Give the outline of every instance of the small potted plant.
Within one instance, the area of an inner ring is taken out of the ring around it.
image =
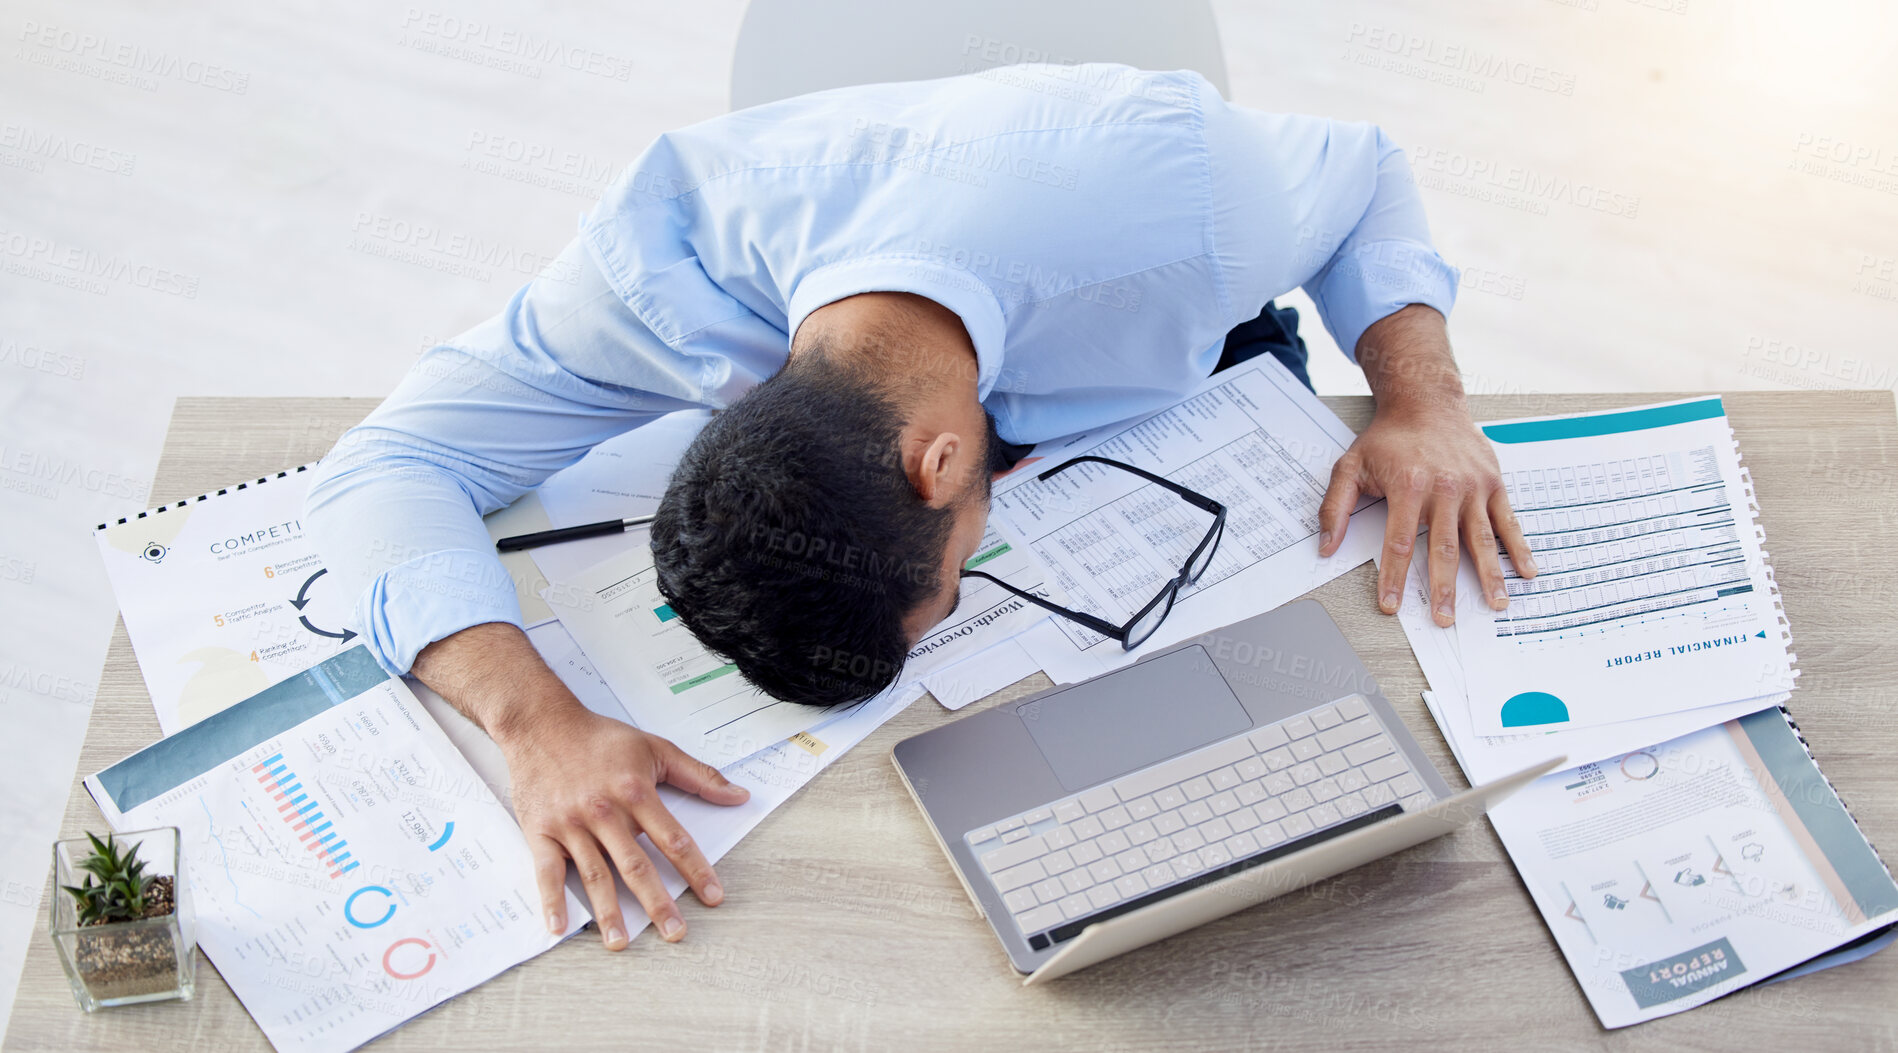
[[[179,831],[173,826],[100,839],[88,832],[84,840],[59,841],[54,847],[56,890],[51,911],[51,932],[77,1001],[88,1013],[104,1007],[192,997],[195,987],[195,940],[179,852]]]

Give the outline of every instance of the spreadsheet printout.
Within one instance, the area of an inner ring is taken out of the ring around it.
[[[1469,679],[1471,714],[1476,735],[1498,736],[1536,729],[1600,725],[1789,691],[1794,677],[1786,626],[1754,516],[1751,489],[1718,397],[1610,413],[1487,425],[1511,500],[1540,572],[1532,579],[1521,578],[1506,553],[1501,556],[1510,604],[1501,613],[1470,603],[1458,615],[1457,634]]]
[[[1369,560],[1384,541],[1384,501],[1361,499],[1339,551],[1327,560],[1318,556],[1318,511],[1334,464],[1354,440],[1353,432],[1276,360],[1265,355],[1209,377],[1191,397],[1156,414],[1037,446],[1033,458],[996,485],[990,523],[1048,568],[1054,587],[1068,597],[1067,605],[1122,624],[1177,574],[1213,518],[1169,491],[1116,468],[1088,462],[1043,482],[1035,474],[1083,453],[1132,464],[1223,502],[1228,509],[1224,533],[1210,565],[1196,584],[1183,588],[1171,614],[1152,639],[1135,652],[1066,618],[1050,618],[1023,635],[1025,649],[1057,683],[1096,676],[1159,649],[1278,606]]]

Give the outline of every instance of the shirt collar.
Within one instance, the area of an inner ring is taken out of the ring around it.
[[[787,333],[793,338],[805,318],[818,308],[850,296],[868,292],[905,292],[929,298],[957,314],[971,338],[978,362],[977,400],[987,399],[1003,369],[1005,321],[999,302],[987,284],[967,271],[925,256],[896,254],[859,257],[823,265],[806,274],[796,284],[787,303]]]

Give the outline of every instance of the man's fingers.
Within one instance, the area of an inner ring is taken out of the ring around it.
[[[1446,627],[1453,624],[1455,615],[1455,585],[1460,554],[1458,517],[1463,495],[1447,488],[1450,484],[1440,484],[1434,496],[1430,513],[1428,568],[1429,593],[1433,619],[1438,626]]]
[[[669,741],[655,738],[653,743],[665,766],[664,782],[716,804],[727,805],[741,804],[749,799],[749,791],[744,787],[730,782],[717,769],[694,758]]]
[[[1320,557],[1330,557],[1341,543],[1348,528],[1349,516],[1360,494],[1356,460],[1347,453],[1334,464],[1327,491],[1320,506]]]
[[[591,833],[585,829],[572,829],[564,840],[568,856],[572,859],[585,889],[605,945],[610,950],[621,950],[627,945],[628,939],[611,870],[602,856]]]
[[[1522,578],[1533,578],[1538,572],[1532,553],[1515,514],[1511,508],[1506,490],[1499,486],[1491,494],[1488,501],[1488,517],[1508,553],[1517,572]]]
[[[651,841],[685,879],[701,902],[708,906],[716,906],[722,899],[723,891],[711,864],[703,855],[691,836],[656,798],[636,815],[636,819]]]
[[[1385,614],[1395,614],[1400,604],[1415,543],[1424,490],[1413,479],[1400,486],[1386,487],[1388,518],[1379,575],[1379,606]]]
[[[611,856],[621,876],[663,938],[672,943],[683,936],[685,927],[674,901],[665,888],[661,875],[644,848],[639,842],[630,822],[622,816],[601,823],[595,831]]]
[[[534,861],[536,877],[547,927],[550,933],[561,936],[566,930],[565,889],[566,853],[558,842],[547,836],[534,836],[529,838],[529,845]]]
[[[1479,498],[1473,498],[1464,504],[1462,528],[1466,545],[1471,553],[1482,589],[1492,609],[1500,611],[1506,607],[1507,596],[1496,543],[1496,536],[1491,525],[1485,501]]]

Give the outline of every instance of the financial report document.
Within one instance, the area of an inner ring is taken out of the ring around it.
[[[1495,737],[1528,729],[1590,726],[1783,693],[1794,685],[1790,641],[1754,519],[1750,486],[1718,397],[1620,411],[1483,425],[1497,453],[1507,490],[1540,572],[1534,579],[1521,578],[1506,553],[1501,557],[1510,603],[1500,613],[1475,604],[1458,616],[1457,633],[1467,672],[1474,731]]]
[[[317,1052],[353,1049],[561,941],[546,928],[529,848],[511,817],[400,679],[389,677],[359,644],[201,721],[87,779],[85,784],[114,830],[178,826],[199,943],[276,1049]],[[581,902],[568,894],[568,936],[591,919]]]
[[[1339,551],[1328,559],[1318,557],[1319,511],[1333,465],[1356,436],[1274,358],[1263,356],[1211,376],[1187,400],[1151,416],[1037,446],[1028,462],[997,484],[990,520],[1002,534],[1043,563],[1068,606],[1124,624],[1181,568],[1213,518],[1165,489],[1119,469],[1090,462],[1040,482],[1034,474],[1085,453],[1135,465],[1220,501],[1228,508],[1225,530],[1211,564],[1197,583],[1182,590],[1172,613],[1140,653],[1150,652],[1288,602],[1371,558],[1381,548],[1384,531],[1383,499],[1362,498]],[[1059,683],[1096,676],[1138,658],[1116,642],[1065,618],[1050,618],[1023,637],[1026,650]]]

